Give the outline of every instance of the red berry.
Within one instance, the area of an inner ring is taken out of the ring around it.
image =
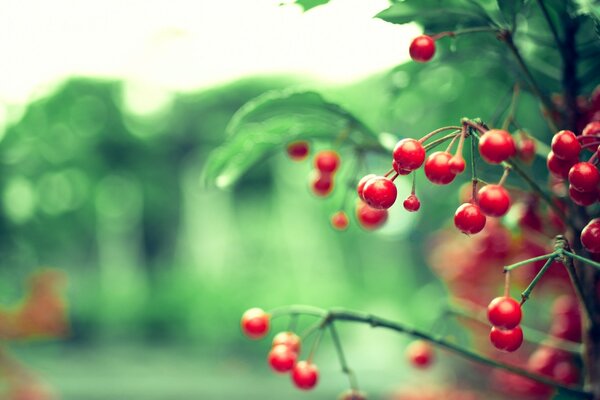
[[[409,345],[406,350],[406,354],[409,361],[412,365],[418,368],[426,368],[430,366],[434,358],[434,354],[433,349],[430,344],[424,341],[420,340],[416,340]]]
[[[591,220],[584,228],[581,233],[580,239],[582,244],[589,252],[594,253],[600,253],[600,218],[596,218]]]
[[[285,345],[290,348],[294,352],[299,353],[301,345],[300,337],[292,332],[280,332],[273,338],[272,347],[280,345]]]
[[[315,159],[315,168],[324,174],[330,174],[336,171],[340,164],[340,159],[338,153],[332,150],[324,150],[316,154]]]
[[[523,162],[527,163],[531,163],[535,157],[536,150],[536,146],[535,141],[530,138],[525,137],[521,139],[517,144],[517,153],[519,157]]]
[[[490,302],[488,306],[487,313],[490,323],[496,327],[507,329],[512,329],[520,323],[522,317],[521,306],[516,300],[508,297],[497,297]]]
[[[317,173],[314,177],[311,184],[313,193],[318,196],[324,197],[330,194],[333,189],[333,176],[328,174],[319,174]]]
[[[562,361],[557,364],[554,368],[553,373],[553,377],[559,382],[568,385],[573,385],[579,383],[579,371],[573,363],[568,361]]]
[[[292,380],[296,387],[303,390],[309,390],[315,387],[318,381],[318,371],[317,367],[313,364],[306,361],[299,361],[293,368],[291,374]]]
[[[460,174],[465,171],[466,165],[464,158],[461,156],[455,155],[457,156],[452,157],[448,162],[450,171],[454,174]]]
[[[266,312],[259,308],[253,308],[246,311],[243,315],[241,321],[241,327],[244,334],[248,337],[252,339],[259,339],[265,336],[268,332],[270,324],[270,315],[266,313]]]
[[[399,141],[396,145],[393,152],[393,158],[399,170],[411,171],[420,167],[423,163],[425,159],[425,149],[419,141],[410,138],[406,138]]]
[[[577,159],[581,150],[581,145],[572,131],[566,130],[562,130],[554,135],[551,144],[551,148],[554,153],[556,157],[565,160]]]
[[[456,176],[451,170],[450,167],[449,162],[452,157],[451,153],[438,151],[431,154],[426,158],[424,169],[426,177],[433,183],[442,185],[451,183]]]
[[[412,194],[405,200],[404,199],[403,206],[407,211],[411,212],[415,212],[419,210],[420,206],[420,202],[416,195]]]
[[[574,203],[580,206],[589,206],[593,204],[597,201],[598,197],[598,193],[596,191],[590,192],[582,192],[577,190],[571,185],[569,185],[569,196]]]
[[[551,151],[547,157],[547,166],[549,171],[555,176],[559,178],[567,178],[569,171],[573,165],[579,161],[577,159],[567,160],[563,160],[559,158]]]
[[[490,184],[492,185],[487,185],[481,188],[478,193],[478,204],[481,210],[485,215],[493,217],[500,217],[505,215],[509,210],[511,203],[510,195],[504,187],[500,185]]]
[[[586,162],[579,162],[571,167],[568,176],[569,183],[573,186],[574,189],[584,192],[593,192],[597,191],[600,180],[600,173],[593,163]]]
[[[600,121],[594,121],[587,124],[582,131],[582,136],[591,136],[600,135]]]
[[[479,141],[479,151],[483,159],[489,163],[496,164],[500,163],[515,155],[516,153],[516,147],[513,138],[508,131],[497,129],[491,129],[482,135]]]
[[[554,377],[554,370],[557,364],[568,359],[568,355],[563,351],[545,346],[539,346],[530,356],[527,363],[527,369],[533,372],[550,377]]]
[[[504,330],[500,329],[496,327],[492,327],[490,334],[490,341],[497,349],[502,350],[508,352],[512,352],[518,349],[521,345],[523,341],[523,334],[522,330],[518,325],[514,329]]]
[[[357,206],[356,210],[356,214],[359,224],[364,228],[368,230],[373,230],[378,228],[384,224],[387,220],[388,216],[388,211],[386,210],[374,209],[363,202],[360,202]]]
[[[410,45],[409,50],[410,57],[417,62],[426,62],[432,59],[435,53],[435,43],[434,39],[430,36],[426,35],[421,35],[415,38],[414,38]]]
[[[371,179],[377,176],[378,175],[373,174],[369,174],[360,179],[357,186],[357,191],[358,195],[361,200],[365,200],[364,199],[363,193],[365,184]]]
[[[343,211],[337,211],[331,218],[331,223],[334,228],[338,230],[346,230],[349,224],[349,220],[347,214]]]
[[[309,147],[308,142],[304,141],[300,141],[296,142],[293,142],[287,145],[287,152],[289,156],[292,160],[299,161],[304,160],[308,155],[309,151]]]
[[[403,169],[401,168],[395,160],[392,161],[392,166],[395,171],[400,175],[407,175],[411,173],[412,171],[413,170]]]
[[[475,234],[481,231],[485,226],[486,222],[486,218],[477,204],[468,203],[464,203],[456,210],[454,218],[454,224],[460,231],[466,234]]]
[[[395,202],[397,195],[397,189],[393,182],[388,178],[379,176],[371,179],[365,184],[363,191],[363,196],[366,203],[373,208],[378,209],[386,209],[391,207]]]
[[[297,353],[295,352],[289,347],[283,344],[281,344],[273,347],[268,355],[268,361],[270,365],[273,370],[280,373],[284,373],[289,371],[293,368],[296,363],[297,357]]]

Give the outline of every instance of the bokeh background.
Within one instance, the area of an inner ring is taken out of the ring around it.
[[[167,1],[39,2],[8,2],[0,18],[0,52],[4,59],[0,93],[0,299],[6,313],[15,313],[31,293],[30,276],[47,267],[63,273],[52,293],[66,309],[69,327],[33,337],[6,334],[2,343],[5,398],[48,399],[270,399],[331,399],[347,387],[328,339],[316,358],[322,372],[322,384],[310,395],[293,390],[288,378],[271,373],[265,360],[269,343],[247,341],[239,331],[240,314],[254,305],[267,309],[295,303],[366,310],[427,329],[436,329],[438,310],[446,301],[446,290],[426,266],[427,234],[447,225],[458,200],[458,184],[442,188],[420,187],[422,212],[410,215],[395,207],[385,228],[374,234],[354,226],[342,234],[331,229],[327,219],[342,204],[344,184],[326,201],[313,197],[307,188],[311,163],[293,163],[281,152],[252,169],[233,189],[226,191],[201,186],[200,178],[208,153],[223,142],[227,122],[244,103],[269,90],[296,87],[314,89],[356,114],[376,131],[414,137],[443,125],[454,124],[463,116],[494,116],[500,98],[510,98],[506,67],[494,53],[479,63],[453,55],[452,43],[439,47],[454,63],[430,65],[406,64],[408,43],[419,31],[419,26],[393,26],[371,17],[386,6],[386,1],[337,0],[304,14],[299,7],[274,1]],[[349,360],[366,390],[378,399],[400,387],[465,382],[458,372],[464,362],[443,354],[434,368],[425,372],[412,370],[403,355],[408,338],[360,326],[343,326],[339,327]],[[543,129],[532,99],[524,93],[520,110],[522,125]],[[387,158],[368,157],[368,170],[387,170]],[[450,322],[444,329],[447,334],[461,336],[462,331]],[[409,180],[398,183],[401,194],[410,191]],[[17,385],[30,397],[16,397],[12,391]],[[311,143],[312,149],[327,148],[329,143]],[[285,329],[287,321],[280,319],[275,328]],[[465,37],[462,46],[476,46]]]

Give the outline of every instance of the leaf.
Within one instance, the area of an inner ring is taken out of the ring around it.
[[[204,167],[201,181],[206,185],[215,185],[222,188],[232,185],[252,166],[267,156],[282,149],[287,143],[298,140],[317,139],[334,140],[344,133],[348,133],[348,139],[358,144],[381,147],[377,135],[351,114],[339,106],[326,101],[317,92],[299,92],[290,90],[269,92],[245,104],[232,118],[226,130],[228,138],[224,144],[212,152]]]
[[[297,4],[302,7],[304,12],[321,5],[327,4],[330,0],[295,0],[295,4]]]
[[[515,22],[516,16],[522,9],[524,5],[524,0],[497,0],[498,6],[507,21]]]
[[[594,25],[596,36],[600,39],[600,1],[596,0],[575,0],[577,14],[584,15],[590,18]]]
[[[578,395],[570,392],[565,391],[561,389],[558,389],[556,393],[552,398],[552,400],[579,400],[587,397],[582,395]]]

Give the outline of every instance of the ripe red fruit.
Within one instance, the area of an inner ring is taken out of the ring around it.
[[[598,197],[598,193],[596,191],[590,192],[582,192],[577,190],[571,185],[569,185],[569,196],[574,203],[580,206],[589,206],[593,204],[597,201]]]
[[[562,130],[554,135],[551,144],[551,148],[555,155],[559,158],[565,160],[569,160],[578,158],[581,150],[581,145],[572,131],[566,130]]]
[[[516,153],[516,147],[513,138],[508,131],[497,129],[491,129],[482,135],[479,141],[479,151],[483,159],[489,163],[496,164],[500,163],[515,155]]]
[[[289,371],[293,368],[296,363],[297,357],[297,353],[287,346],[283,344],[281,344],[273,347],[268,355],[268,361],[270,365],[273,370],[279,373],[284,373]]]
[[[304,141],[300,141],[296,142],[293,142],[287,145],[287,153],[289,157],[293,160],[298,161],[304,160],[308,156],[309,152],[309,146],[308,142]]]
[[[428,343],[424,341],[420,340],[416,340],[409,345],[406,350],[406,355],[410,363],[414,366],[418,368],[426,368],[430,366],[434,358],[434,354],[432,346]]]
[[[451,170],[450,167],[449,162],[452,157],[451,153],[438,151],[431,154],[426,158],[424,169],[426,177],[433,183],[442,185],[451,183],[456,176]]]
[[[559,178],[567,178],[569,171],[573,165],[579,161],[577,159],[567,160],[563,160],[559,158],[551,151],[547,157],[547,166],[549,171],[555,176]]]
[[[554,370],[557,364],[561,362],[567,361],[569,357],[568,354],[563,351],[553,348],[545,346],[540,346],[531,354],[527,362],[527,369],[533,372],[550,377],[554,377]]]
[[[365,203],[361,201],[357,206],[356,210],[356,214],[359,224],[364,228],[368,230],[373,230],[378,228],[384,224],[387,220],[388,216],[388,211],[384,209],[385,210],[374,209]]]
[[[582,244],[589,252],[594,253],[600,253],[600,218],[596,218],[591,220],[584,228],[581,233],[580,239]]]
[[[415,212],[419,210],[420,206],[420,202],[416,195],[412,194],[405,200],[404,199],[403,206],[407,211],[411,212]]]
[[[500,329],[496,327],[492,327],[490,334],[490,341],[497,349],[502,350],[508,352],[512,352],[518,349],[521,345],[523,341],[523,334],[522,330],[518,325],[514,329],[504,330]]]
[[[536,149],[535,141],[530,138],[523,138],[517,142],[517,153],[519,157],[523,162],[527,163],[531,163],[535,157]]]
[[[295,365],[292,370],[291,375],[292,380],[296,387],[303,390],[309,390],[315,387],[318,381],[318,371],[317,367],[313,364],[306,361],[298,361]]]
[[[455,155],[457,156],[452,157],[448,162],[450,171],[454,174],[460,174],[465,171],[466,165],[464,158],[461,156]]]
[[[280,345],[284,345],[290,348],[294,352],[299,353],[301,345],[301,341],[299,336],[292,332],[280,332],[273,338],[272,347]]]
[[[312,190],[315,195],[319,196],[324,197],[330,194],[333,189],[333,179],[332,175],[326,174],[316,174],[313,179],[311,183]]]
[[[399,141],[396,145],[393,152],[393,158],[397,165],[398,169],[402,170],[411,171],[420,167],[424,162],[426,153],[424,148],[420,142],[414,139],[408,138]]]
[[[521,306],[516,300],[508,297],[496,297],[489,303],[487,311],[488,318],[491,324],[497,327],[505,329],[512,329],[520,323],[522,317]]]
[[[391,207],[395,202],[397,195],[397,191],[396,187],[392,181],[385,177],[380,176],[370,179],[365,185],[363,191],[363,198],[366,203],[373,208],[378,209],[386,209]]]
[[[553,373],[553,377],[559,382],[568,385],[573,385],[579,383],[579,371],[575,365],[571,362],[567,361],[562,361],[557,364],[554,368]]]
[[[407,175],[411,173],[412,171],[413,170],[403,169],[401,168],[395,160],[392,161],[392,166],[395,171],[400,175]]]
[[[243,313],[241,321],[241,327],[244,334],[251,339],[259,339],[265,336],[268,332],[270,324],[270,315],[263,310],[259,308],[252,308]]]
[[[466,234],[475,234],[481,231],[485,226],[486,222],[486,218],[477,204],[468,203],[464,203],[456,210],[454,218],[454,224],[460,231]]]
[[[331,218],[331,223],[334,228],[338,230],[346,230],[349,224],[349,220],[347,214],[343,211],[337,211]]]
[[[316,154],[315,159],[315,165],[316,169],[320,171],[324,174],[330,174],[336,171],[340,164],[340,160],[339,156],[337,152],[332,150],[324,150]]]
[[[589,136],[600,135],[600,121],[594,121],[587,124],[582,131],[582,136]]]
[[[487,185],[481,188],[478,193],[478,204],[481,210],[485,215],[493,217],[501,217],[507,213],[511,204],[511,199],[507,190],[502,185],[490,184],[492,185]]]
[[[600,173],[593,163],[587,162],[579,162],[572,166],[569,172],[568,177],[569,182],[573,187],[575,189],[584,192],[593,192],[597,191],[600,180]]]
[[[426,35],[420,35],[413,39],[410,45],[409,50],[410,57],[417,62],[426,62],[432,59],[435,53],[435,43],[434,39],[430,36]]]
[[[363,193],[365,184],[371,179],[377,176],[374,174],[369,174],[360,179],[357,186],[357,191],[358,195],[361,200],[365,200],[364,199]]]

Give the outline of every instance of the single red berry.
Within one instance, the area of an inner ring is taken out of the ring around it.
[[[367,400],[367,399],[366,395],[362,392],[356,390],[350,389],[341,394],[338,398],[338,400]]]
[[[316,173],[311,183],[312,190],[315,195],[323,197],[328,196],[332,192],[334,184],[333,180],[333,176],[328,174],[322,174]]]
[[[288,144],[287,149],[287,153],[289,157],[293,160],[298,161],[304,160],[308,156],[309,152],[309,146],[308,142],[304,141],[291,142],[293,143]]]
[[[419,210],[420,206],[420,202],[416,195],[412,194],[406,199],[405,199],[403,203],[403,207],[408,211],[411,212],[415,212]]]
[[[587,162],[579,162],[571,167],[568,176],[569,183],[573,186],[574,189],[584,192],[593,192],[597,191],[600,180],[600,173],[594,164]]]
[[[591,136],[600,135],[600,121],[592,121],[586,125],[582,131],[582,136]]]
[[[576,297],[572,295],[561,295],[555,299],[552,308],[552,316],[555,317],[562,315],[573,315],[580,316],[580,310],[578,301]]]
[[[553,373],[553,377],[559,382],[563,384],[570,385],[574,385],[579,383],[579,371],[575,365],[571,362],[567,361],[563,361],[558,363],[554,368]]]
[[[458,155],[455,155],[450,159],[448,163],[450,171],[454,174],[460,174],[465,171],[466,165],[465,161],[463,157]]]
[[[347,214],[343,211],[337,211],[331,218],[331,223],[334,228],[338,230],[346,230],[349,224],[349,220]]]
[[[315,159],[315,166],[317,170],[324,174],[330,174],[336,171],[340,164],[340,158],[337,152],[332,150],[324,150],[316,154]]]
[[[451,171],[449,162],[452,157],[451,153],[438,151],[431,154],[426,158],[424,169],[426,177],[433,183],[442,185],[451,183],[457,175]]]
[[[412,171],[413,170],[403,169],[401,168],[395,160],[392,161],[392,166],[395,171],[400,175],[407,175],[411,173]]]
[[[388,209],[394,204],[397,196],[397,191],[396,187],[392,181],[385,177],[380,176],[371,179],[364,185],[363,193],[364,201],[373,208],[378,209]]]
[[[420,142],[414,139],[407,138],[399,141],[396,145],[393,152],[393,158],[397,165],[398,169],[411,171],[419,168],[424,162],[426,153],[424,148]]]
[[[485,226],[486,222],[486,218],[477,204],[468,203],[464,203],[456,210],[454,218],[454,224],[460,231],[466,234],[475,234],[481,231]]]
[[[513,138],[508,131],[497,129],[491,129],[484,133],[479,140],[479,151],[483,159],[489,163],[494,164],[498,164],[508,159],[516,154],[516,147]]]
[[[551,148],[555,155],[557,157],[564,160],[570,160],[578,158],[581,150],[581,145],[572,131],[566,130],[562,130],[554,135],[551,144]]]
[[[509,193],[502,185],[490,184],[481,188],[478,193],[478,204],[481,210],[485,215],[493,217],[500,217],[505,215],[509,210],[511,203],[511,199]]]
[[[371,179],[377,176],[378,175],[373,174],[369,174],[360,179],[357,186],[357,193],[360,199],[364,201],[364,198],[363,193],[365,184]]]
[[[509,297],[496,297],[489,303],[487,311],[488,318],[491,324],[497,327],[505,329],[512,329],[520,323],[522,316],[521,306],[517,301]]]
[[[384,209],[375,209],[369,206],[365,203],[361,201],[357,205],[356,212],[356,216],[360,225],[364,228],[368,230],[373,230],[378,228],[384,224],[387,220],[388,216],[388,211]]]
[[[268,355],[268,361],[271,367],[274,371],[280,373],[290,372],[296,363],[297,357],[297,352],[293,351],[289,346],[281,344],[273,347]]]
[[[430,344],[424,341],[420,340],[416,340],[409,345],[406,350],[406,355],[410,363],[414,366],[418,368],[426,368],[430,366],[433,361],[434,357],[433,349]]]
[[[496,327],[492,327],[490,333],[490,341],[497,349],[502,350],[508,352],[512,352],[518,349],[521,345],[523,341],[523,334],[522,330],[518,325],[514,329],[504,330],[500,329]]]
[[[547,157],[547,165],[548,169],[555,177],[560,178],[567,178],[570,170],[572,166],[576,164],[578,161],[577,159],[567,160],[563,160],[559,158],[551,151]]]
[[[525,137],[518,141],[517,146],[517,153],[519,157],[522,161],[526,163],[530,163],[534,160],[536,152],[536,145],[534,140],[528,137]]]
[[[435,53],[435,43],[434,39],[430,36],[426,35],[420,35],[413,39],[410,45],[409,50],[410,57],[417,62],[426,62],[432,59]]]
[[[554,370],[557,364],[564,361],[568,361],[569,355],[563,351],[553,348],[545,346],[540,346],[530,355],[527,364],[527,369],[538,374],[553,377],[554,375]]]
[[[284,345],[289,347],[293,352],[299,353],[301,345],[301,341],[299,336],[292,332],[288,332],[284,331],[279,333],[273,338],[272,347],[280,345]]]
[[[577,190],[571,185],[569,185],[569,196],[574,203],[580,206],[589,206],[595,203],[598,199],[598,194],[596,191],[590,192],[582,192]]]
[[[580,239],[582,244],[589,252],[594,253],[600,253],[600,218],[596,218],[591,220],[584,228],[581,233]]]
[[[241,327],[244,334],[251,339],[259,339],[265,336],[268,332],[270,324],[270,315],[263,310],[259,308],[253,308],[246,311],[243,315],[241,321]]]
[[[292,370],[291,375],[292,380],[296,387],[303,390],[309,390],[315,387],[318,381],[318,371],[317,367],[313,364],[306,361],[298,361],[295,365]]]

